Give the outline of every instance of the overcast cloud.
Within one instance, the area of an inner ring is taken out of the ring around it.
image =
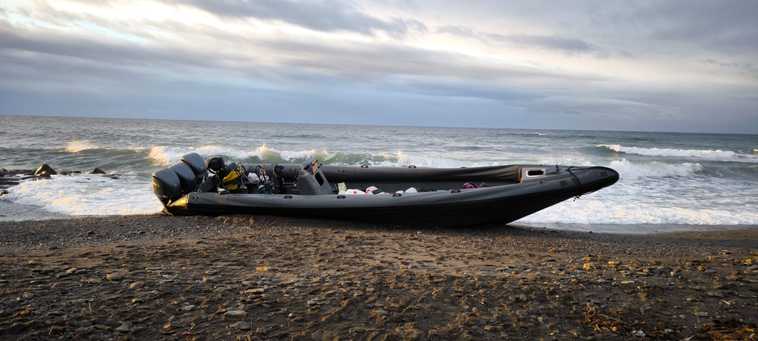
[[[758,133],[758,1],[576,1],[572,2],[534,1],[520,3],[497,1],[348,1],[242,0],[86,1],[82,0],[12,1],[0,2],[0,114],[35,114],[271,121],[544,128],[734,132]]]

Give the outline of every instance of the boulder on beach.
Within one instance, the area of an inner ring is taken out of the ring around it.
[[[57,173],[52,167],[46,164],[43,164],[35,170],[34,175],[44,177],[52,175],[56,175]]]
[[[98,167],[93,170],[92,170],[90,174],[106,174],[106,172],[100,168]]]

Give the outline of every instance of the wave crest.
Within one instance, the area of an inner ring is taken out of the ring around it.
[[[611,161],[609,167],[619,172],[622,179],[633,179],[653,177],[681,177],[690,176],[703,170],[703,166],[699,163],[687,163],[671,164],[660,162],[634,163],[624,159]]]
[[[98,149],[99,146],[92,142],[88,140],[73,140],[68,142],[65,147],[65,151],[71,153],[78,153],[85,150]]]
[[[413,164],[419,166],[444,167],[457,167],[465,164],[452,160],[441,158],[411,156],[401,151],[395,152],[385,152],[377,154],[365,153],[331,152],[325,149],[296,150],[292,151],[277,149],[264,144],[250,150],[244,150],[239,148],[214,145],[187,148],[166,146],[154,146],[149,149],[147,157],[156,165],[167,166],[179,161],[184,154],[195,152],[205,157],[217,155],[238,161],[284,163],[296,163],[303,162],[309,158],[316,158],[325,164],[356,165],[366,163],[383,166],[396,166]]]
[[[625,146],[618,144],[598,144],[596,147],[611,151],[616,153],[633,154],[645,156],[671,157],[680,158],[692,158],[705,160],[718,161],[751,162],[758,162],[758,158],[752,155],[737,153],[733,151],[714,149],[716,150],[702,149],[687,149],[659,148],[655,147],[649,148],[629,146]]]

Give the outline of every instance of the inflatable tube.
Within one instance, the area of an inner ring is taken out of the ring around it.
[[[263,165],[271,175],[275,168],[281,185],[277,194],[247,194],[199,192],[191,184],[190,168],[176,166],[154,173],[153,177],[154,191],[169,213],[181,215],[203,214],[208,215],[237,214],[255,214],[349,219],[410,224],[457,225],[462,226],[489,223],[508,223],[567,199],[610,186],[618,180],[619,174],[612,169],[603,167],[576,167],[533,165],[518,165],[446,169],[424,168],[396,168],[322,167],[318,173],[325,177],[321,183],[310,174],[304,179],[301,165]],[[368,183],[380,189],[371,192],[381,194],[343,195],[337,194],[337,187],[364,189]],[[202,176],[198,174],[194,179],[195,185]],[[410,193],[409,188],[417,189],[418,193]]]

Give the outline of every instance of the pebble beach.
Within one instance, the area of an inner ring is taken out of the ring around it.
[[[524,226],[490,226],[462,229],[422,228],[259,216],[207,217],[145,216],[94,217],[39,221],[0,222],[0,339],[146,339],[189,340],[220,339],[245,340],[270,339],[322,340],[353,339],[385,340],[408,339],[620,339],[643,338],[681,340],[755,340],[758,317],[758,228],[635,235],[560,231]]]

